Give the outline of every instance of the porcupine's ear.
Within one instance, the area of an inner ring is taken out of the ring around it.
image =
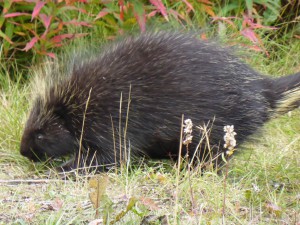
[[[66,97],[62,90],[60,90],[56,87],[53,87],[50,89],[48,103],[49,111],[52,111],[54,115],[55,116],[60,119],[64,121],[66,121],[68,117],[69,112],[66,101]]]
[[[53,111],[56,116],[61,119],[64,120],[67,118],[68,112],[67,107],[62,104],[57,104],[54,108],[54,110]]]

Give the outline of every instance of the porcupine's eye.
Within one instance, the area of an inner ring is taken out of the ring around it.
[[[44,139],[44,135],[42,134],[37,134],[36,136],[36,140],[39,142],[43,140]]]

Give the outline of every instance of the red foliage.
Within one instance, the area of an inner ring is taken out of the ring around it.
[[[40,11],[42,8],[46,3],[46,2],[37,1],[32,13],[31,17],[31,21],[32,20],[37,16],[39,15]]]
[[[166,20],[168,21],[168,18],[167,11],[164,5],[161,0],[149,0],[151,4],[155,6],[159,12],[163,15]]]

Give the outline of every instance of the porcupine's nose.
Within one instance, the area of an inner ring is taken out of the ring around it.
[[[35,155],[33,151],[30,147],[27,146],[26,141],[26,139],[25,141],[23,136],[20,147],[20,154],[25,157],[26,157],[31,160],[36,161],[38,161],[38,159]]]

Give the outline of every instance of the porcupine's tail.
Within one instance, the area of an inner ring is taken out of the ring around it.
[[[286,76],[268,81],[269,90],[267,94],[266,92],[266,97],[270,104],[271,108],[275,114],[275,115],[282,114],[286,113],[300,106],[300,72],[297,73],[292,75]]]

